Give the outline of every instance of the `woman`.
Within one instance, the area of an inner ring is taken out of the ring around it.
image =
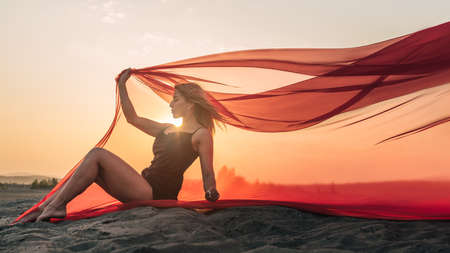
[[[94,148],[88,152],[83,161],[70,178],[49,198],[45,201],[35,210],[22,218],[20,222],[49,220],[51,218],[61,218],[66,216],[66,205],[74,198],[94,182],[101,186],[105,191],[121,202],[125,202],[164,199],[177,199],[183,180],[183,173],[199,155],[200,158],[205,196],[208,201],[216,201],[219,197],[216,187],[213,166],[213,145],[214,121],[222,118],[208,101],[201,87],[194,83],[188,83],[175,86],[174,96],[170,104],[174,118],[183,117],[183,124],[178,130],[174,125],[166,123],[160,123],[137,115],[129,99],[125,84],[130,76],[130,68],[120,74],[118,85],[121,103],[124,114],[128,122],[149,135],[156,137],[153,147],[154,157],[150,166],[142,171],[142,176],[133,168],[116,155],[102,148]]]

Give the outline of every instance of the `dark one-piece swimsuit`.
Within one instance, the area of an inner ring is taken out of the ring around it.
[[[153,200],[166,199],[172,199],[177,200],[177,197],[182,185],[184,172],[195,160],[198,156],[198,153],[192,148],[192,135],[201,128],[201,127],[191,133],[185,132],[171,132],[166,135],[165,131],[168,127],[162,130],[156,137],[153,146],[154,157],[150,166],[144,169],[141,174],[151,186],[153,190]]]

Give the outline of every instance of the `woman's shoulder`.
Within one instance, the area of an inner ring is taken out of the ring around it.
[[[207,128],[203,126],[199,126],[198,128],[193,131],[193,134],[200,133],[198,132],[202,133],[202,131],[204,135],[205,132],[209,132],[209,128],[208,130]]]
[[[207,141],[210,139],[212,139],[212,135],[210,130],[209,129],[204,127],[201,127],[194,131],[192,138],[194,142],[195,141]]]
[[[213,140],[212,135],[209,129],[204,127],[200,127],[202,128],[197,129],[195,133],[192,136],[192,143],[193,147],[196,152],[199,152],[200,148],[199,150],[200,145],[208,147],[213,145]],[[208,150],[209,150],[209,148],[205,148]]]

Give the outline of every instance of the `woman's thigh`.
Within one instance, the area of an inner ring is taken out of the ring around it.
[[[149,183],[133,168],[118,156],[107,150],[102,148],[95,148],[94,151],[99,166],[98,179],[100,185],[112,196],[122,202],[145,200],[149,200],[153,199],[153,192]]]

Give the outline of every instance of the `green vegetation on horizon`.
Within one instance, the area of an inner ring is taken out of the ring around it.
[[[31,187],[31,189],[48,188],[53,188],[58,182],[59,181],[55,178],[51,178],[53,179],[43,179],[39,181],[36,179],[32,182]]]
[[[38,175],[15,176],[10,176],[0,175],[0,183],[7,184],[22,184],[31,185],[33,181],[37,180],[52,179],[53,177]],[[57,180],[59,180],[58,177]]]

